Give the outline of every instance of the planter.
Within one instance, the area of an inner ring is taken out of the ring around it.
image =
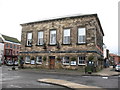
[[[88,74],[92,74],[92,72],[90,71],[88,71]]]
[[[92,66],[88,66],[85,68],[85,72],[89,74],[91,74],[93,70],[92,71],[93,67]]]

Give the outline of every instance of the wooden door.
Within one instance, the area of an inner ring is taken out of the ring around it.
[[[49,59],[50,59],[49,66],[50,69],[54,69],[55,67],[55,56],[50,56]]]

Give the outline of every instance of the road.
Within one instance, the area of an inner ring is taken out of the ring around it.
[[[52,73],[47,72],[49,73],[47,73],[41,72],[37,70],[34,71],[34,69],[26,69],[14,71],[12,70],[8,70],[12,67],[5,66],[2,66],[2,88],[65,88],[60,86],[48,84],[42,83],[37,82],[37,79],[50,78],[57,79],[66,80],[81,84],[93,86],[96,86],[104,88],[118,88],[118,81],[119,76],[102,77],[100,76],[88,76],[72,75]]]

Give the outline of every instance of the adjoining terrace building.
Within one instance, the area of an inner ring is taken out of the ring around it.
[[[94,64],[99,70],[102,66],[103,68],[103,61],[99,59],[103,58],[103,39],[104,33],[103,31],[99,20],[97,14],[90,14],[88,15],[70,16],[68,17],[58,18],[46,20],[39,21],[21,24],[22,28],[21,43],[22,44],[21,49],[20,55],[25,61],[25,62],[24,66],[29,67],[33,67],[37,65],[37,67],[54,69],[58,68],[77,69],[84,69],[84,68],[87,63],[89,56],[94,56],[93,62],[94,60]]]
[[[3,62],[6,61],[12,61],[14,58],[14,60],[18,60],[18,54],[20,50],[21,46],[20,42],[17,38],[11,37],[6,35],[0,34],[0,42],[3,43],[4,47],[2,48],[4,49],[3,52],[4,50],[3,55]]]

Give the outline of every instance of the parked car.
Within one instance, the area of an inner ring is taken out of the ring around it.
[[[120,71],[120,64],[118,64],[117,66],[116,64],[115,71]]]
[[[0,67],[2,64],[2,60],[0,58]]]
[[[15,63],[15,66],[18,66],[18,61],[15,61],[14,65]]]
[[[6,65],[11,66],[13,65],[13,63],[10,59],[10,61],[8,61],[7,60]]]

